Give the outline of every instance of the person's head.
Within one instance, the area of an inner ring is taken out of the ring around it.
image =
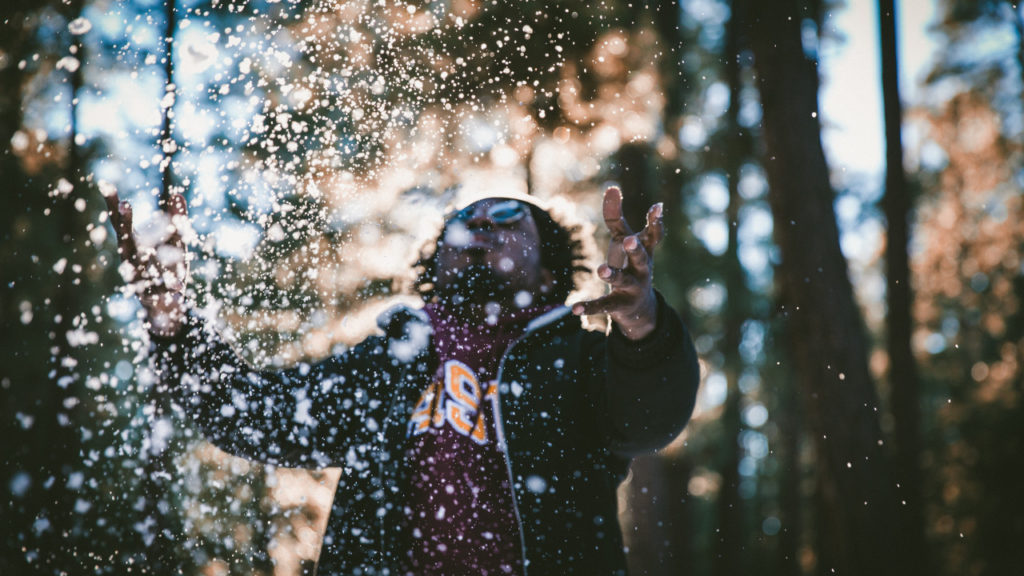
[[[521,307],[540,304],[563,303],[576,286],[576,273],[586,272],[582,243],[578,237],[579,227],[560,224],[546,210],[529,201],[505,197],[491,197],[479,200],[446,216],[444,226],[435,241],[424,251],[416,265],[417,269],[416,290],[425,301],[439,299],[456,303],[467,302],[484,303],[494,301]]]

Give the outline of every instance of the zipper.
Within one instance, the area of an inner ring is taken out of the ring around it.
[[[519,530],[523,571],[523,576],[528,576],[525,533],[524,526],[519,509],[510,455],[504,431],[504,421],[501,409],[503,395],[501,390],[502,376],[504,371],[505,361],[515,347],[542,327],[551,323],[568,313],[569,308],[563,306],[552,310],[534,319],[528,324],[524,333],[509,344],[499,362],[496,378],[498,385],[498,398],[494,406],[496,410],[495,418],[496,424],[496,439],[504,456],[511,494],[514,514]]]

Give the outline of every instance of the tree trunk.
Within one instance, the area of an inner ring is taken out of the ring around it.
[[[175,515],[172,497],[177,489],[174,485],[173,457],[180,448],[176,430],[161,443],[152,442],[149,449],[143,451],[144,465],[144,475],[141,480],[146,506],[139,512],[145,516],[144,521],[154,522],[146,545],[149,550],[147,560],[152,573],[179,573],[189,563],[180,552],[183,548],[175,541],[181,530],[174,520]],[[173,104],[163,109],[162,129],[159,144],[164,155],[160,165],[161,175],[161,187],[158,205],[163,209],[167,210],[173,179],[172,162],[174,147],[172,131]],[[175,427],[168,393],[164,382],[158,380],[149,391],[147,400],[153,410],[148,416],[148,439],[168,434],[160,428],[167,426]],[[176,0],[166,0],[165,6],[164,55],[165,89],[169,92],[174,89],[174,39],[176,24]]]
[[[632,462],[630,480],[625,486],[628,505],[627,521],[623,526],[624,543],[627,547],[628,573],[633,576],[682,576],[690,573],[694,561],[690,544],[693,540],[692,513],[687,493],[687,487],[693,466],[684,456],[659,454],[638,457]]]
[[[906,531],[904,544],[910,556],[919,560],[912,566],[917,574],[930,574],[924,529],[920,458],[920,439],[919,388],[917,368],[911,345],[913,327],[912,312],[912,296],[908,256],[911,201],[904,171],[901,133],[902,115],[899,87],[896,17],[893,0],[879,0],[882,83],[886,148],[886,172],[884,206],[888,227],[886,250],[886,266],[888,306],[886,322],[891,402],[895,425],[894,436],[897,475]]]
[[[46,498],[36,518],[49,521],[49,528],[43,531],[40,538],[41,551],[40,566],[57,571],[74,569],[77,543],[75,504],[77,497],[71,479],[81,461],[81,444],[78,428],[81,424],[81,364],[85,360],[73,342],[72,335],[82,306],[80,272],[85,264],[82,243],[85,228],[82,214],[75,205],[85,194],[81,153],[77,141],[77,102],[82,83],[82,71],[80,66],[70,72],[67,82],[70,106],[68,111],[70,129],[68,135],[66,160],[61,169],[63,179],[71,185],[67,194],[54,196],[53,214],[59,240],[62,268],[53,278],[56,284],[54,299],[55,325],[52,333],[50,384],[54,391],[49,409],[43,411],[46,416],[55,418],[44,426],[46,463],[40,477],[50,479]],[[82,0],[71,0],[63,11],[68,23],[78,18],[82,11]],[[69,52],[82,61],[82,44],[78,36],[69,36]],[[61,545],[68,540],[72,542],[69,546]]]
[[[78,66],[69,75],[69,116],[68,153],[62,176],[72,187],[66,196],[58,196],[53,211],[57,219],[62,254],[66,255],[66,264],[57,276],[58,290],[55,296],[56,326],[54,337],[53,362],[53,374],[59,391],[54,398],[53,412],[56,416],[59,424],[50,455],[55,458],[58,467],[65,467],[77,453],[72,426],[72,408],[78,403],[73,400],[76,390],[74,384],[79,378],[74,347],[69,340],[70,333],[74,328],[74,319],[80,309],[79,299],[80,283],[75,268],[81,265],[78,246],[84,229],[80,213],[75,207],[76,201],[84,197],[83,167],[80,148],[76,141],[78,132],[77,104],[82,82],[82,67]],[[68,4],[67,21],[72,21],[81,15],[82,0],[73,0]],[[84,56],[80,39],[76,36],[71,36],[71,52],[81,61]]]
[[[177,145],[173,137],[174,99],[170,105],[163,109],[160,145],[163,155],[160,165],[161,177],[161,185],[159,202],[161,206],[166,206],[172,191],[173,177],[172,162],[177,149]],[[163,38],[165,49],[164,69],[166,94],[176,98],[176,87],[174,81],[174,42],[177,18],[176,9],[176,0],[165,0],[165,29]]]
[[[780,464],[778,479],[778,502],[780,526],[778,534],[779,539],[773,564],[775,574],[782,576],[796,576],[801,574],[800,561],[800,550],[804,534],[804,508],[802,504],[802,488],[804,476],[801,454],[802,429],[799,406],[799,394],[788,367],[778,366],[769,370],[779,384],[776,397],[778,402],[773,415],[779,429],[779,444],[776,450]]]
[[[680,2],[676,0],[658,0],[653,8],[652,18],[662,42],[669,54],[663,57],[662,72],[666,79],[673,79],[664,82],[665,97],[666,98],[664,116],[667,132],[674,133],[678,128],[678,122],[685,109],[688,89],[686,77],[683,73],[683,59],[682,52],[684,48],[679,24],[680,20]]]
[[[727,385],[727,395],[721,422],[723,433],[721,464],[722,483],[717,502],[718,529],[712,566],[715,576],[729,576],[747,573],[746,564],[748,553],[743,520],[743,504],[739,489],[740,480],[739,467],[741,455],[739,440],[742,427],[741,418],[741,393],[739,387],[739,378],[743,368],[743,361],[739,351],[743,323],[746,319],[746,304],[750,296],[746,290],[743,270],[738,255],[738,224],[740,203],[739,186],[740,170],[744,157],[738,118],[741,85],[739,57],[740,10],[734,10],[727,25],[725,40],[725,77],[730,89],[730,100],[726,116],[726,153],[724,165],[728,180],[729,203],[727,209],[728,242],[724,260],[724,280],[727,296],[724,314],[723,362]]]
[[[745,2],[763,110],[762,124],[767,156],[764,162],[768,178],[775,236],[782,258],[777,273],[784,301],[794,372],[804,397],[807,420],[816,442],[816,456],[826,525],[822,525],[822,556],[835,560],[818,571],[870,576],[904,573],[908,565],[902,545],[895,486],[883,446],[878,417],[878,398],[868,371],[867,346],[839,240],[827,165],[821,144],[817,100],[818,80],[814,63],[805,58],[801,40],[801,23],[805,15],[793,0],[777,3]]]

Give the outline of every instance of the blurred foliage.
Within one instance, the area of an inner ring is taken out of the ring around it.
[[[928,445],[924,458],[927,477],[931,479],[928,501],[929,539],[950,573],[991,574],[1013,572],[1024,558],[1017,543],[1024,535],[1024,502],[1013,480],[1024,473],[1016,456],[1024,449],[1021,358],[1022,350],[1021,313],[1022,289],[1020,257],[1024,234],[1020,227],[1022,159],[1022,76],[1024,72],[1024,20],[1018,5],[1002,1],[972,2],[939,1],[937,30],[947,41],[928,79],[931,88],[945,97],[915,111],[915,121],[925,138],[917,152],[921,193],[917,217],[919,238],[912,262],[917,283],[915,348],[926,351],[930,360],[922,365],[928,388],[922,401]],[[1005,40],[987,50],[971,51],[964,48],[994,34]]]

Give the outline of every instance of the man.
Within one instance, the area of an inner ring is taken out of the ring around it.
[[[433,248],[419,260],[416,286],[425,306],[391,311],[378,321],[382,331],[343,354],[283,371],[258,371],[242,363],[226,343],[187,310],[183,294],[187,271],[179,229],[185,229],[187,213],[182,197],[172,198],[169,245],[180,249],[142,255],[135,245],[129,205],[108,198],[121,253],[149,317],[157,358],[179,404],[213,443],[233,454],[282,466],[343,468],[318,566],[320,574],[475,574],[584,575],[625,574],[625,563],[616,512],[616,490],[632,456],[662,448],[682,430],[692,411],[699,377],[696,356],[684,325],[653,288],[651,253],[662,237],[661,205],[650,208],[644,229],[634,235],[623,217],[621,192],[611,187],[604,196],[603,214],[611,235],[608,259],[596,272],[612,288],[605,296],[565,307],[579,263],[579,244],[572,234],[530,198],[490,197],[449,214]],[[609,334],[583,330],[578,316],[604,313],[612,320]]]

